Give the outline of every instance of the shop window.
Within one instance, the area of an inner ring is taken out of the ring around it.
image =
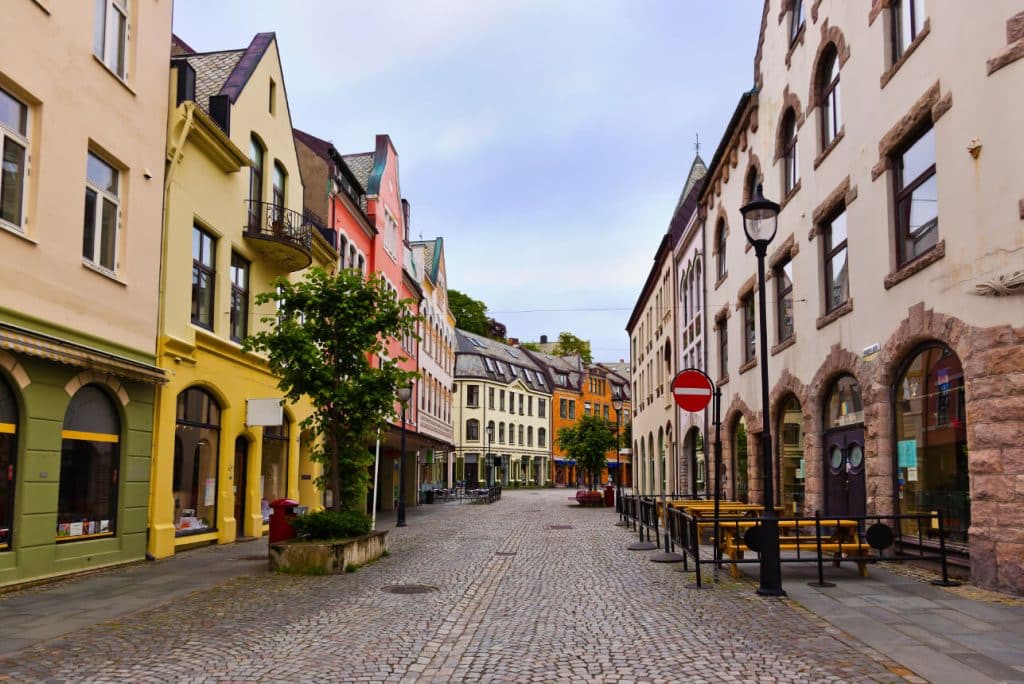
[[[287,497],[289,438],[289,425],[286,421],[282,426],[264,426],[263,431],[260,488],[261,494],[261,510],[264,523],[268,523],[271,511],[270,502]]]
[[[920,350],[909,359],[895,386],[895,413],[897,493],[899,513],[928,515],[942,510],[944,527],[950,531],[950,541],[966,543],[970,519],[969,480],[964,377],[961,363],[957,355],[944,345],[932,344]],[[903,520],[901,532],[916,539],[919,533],[929,540],[936,532],[929,523],[920,528],[915,520]]]
[[[70,541],[114,535],[116,531],[118,478],[120,462],[120,422],[117,411],[107,394],[96,385],[86,385],[75,394],[66,411],[63,425],[56,536],[58,541]]]
[[[745,421],[742,417],[738,421],[733,432],[733,496],[736,501],[748,502],[749,492],[748,467],[749,458],[747,440],[747,432]]]
[[[18,407],[12,390],[3,377],[0,375],[0,551],[9,549],[12,542],[13,518],[14,506],[17,445]]]
[[[780,496],[780,505],[784,507],[787,513],[800,515],[804,498],[805,473],[803,447],[802,422],[803,417],[799,401],[791,394],[780,407],[778,433],[781,437],[778,441]]]
[[[172,486],[174,497],[174,522],[178,536],[216,530],[219,459],[220,408],[212,396],[202,389],[193,387],[185,390],[178,395],[174,461]]]

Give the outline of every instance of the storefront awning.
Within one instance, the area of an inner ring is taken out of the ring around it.
[[[112,374],[126,379],[155,384],[163,384],[167,382],[167,378],[163,370],[157,367],[66,340],[0,323],[0,348],[56,362]]]

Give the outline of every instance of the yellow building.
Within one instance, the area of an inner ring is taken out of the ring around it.
[[[332,240],[304,217],[302,185],[276,39],[273,33],[262,33],[243,49],[198,54],[175,36],[172,47],[160,315],[157,364],[168,372],[169,382],[157,394],[154,424],[155,451],[151,483],[149,552],[161,558],[182,547],[206,543],[225,543],[265,533],[271,500],[288,497],[310,506],[321,504],[313,483],[319,471],[308,459],[308,440],[302,439],[297,426],[310,412],[309,405],[283,405],[277,381],[259,355],[242,352],[240,341],[260,327],[260,317],[273,312],[272,306],[256,307],[255,295],[270,290],[273,278],[317,264],[333,271],[337,262]]]

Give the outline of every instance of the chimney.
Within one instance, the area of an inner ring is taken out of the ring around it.
[[[186,101],[194,101],[195,97],[195,80],[196,76],[194,68],[185,60],[178,60],[175,62],[177,69],[176,106],[181,104]]]
[[[517,338],[510,338],[512,337],[508,338],[507,342],[510,346],[517,347],[519,346],[520,342]]]
[[[541,335],[540,338],[540,344],[546,344],[548,343],[548,339],[547,335]]]

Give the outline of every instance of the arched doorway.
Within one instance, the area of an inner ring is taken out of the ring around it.
[[[199,387],[190,387],[179,394],[177,400],[176,444],[172,486],[174,495],[174,523],[177,536],[213,531],[217,529],[217,502],[219,462],[220,407],[212,395]]]
[[[691,473],[692,489],[689,482],[684,488],[695,495],[699,495],[707,491],[707,469],[703,438],[698,428],[694,427],[687,432],[684,442],[685,451]]]
[[[861,516],[866,514],[866,483],[864,457],[864,416],[860,385],[852,375],[843,375],[834,382],[827,396],[824,408],[823,420],[824,437],[823,468],[825,503],[825,514],[832,516]]]
[[[895,440],[897,507],[900,513],[928,513],[942,510],[944,527],[950,531],[949,540],[966,544],[970,518],[969,483],[964,377],[961,363],[957,355],[944,345],[935,343],[919,349],[906,360],[894,388]],[[904,520],[901,525],[903,534],[917,536],[919,531],[914,521]],[[922,533],[927,539],[933,532],[930,525]]]
[[[779,493],[779,504],[786,512],[798,515],[802,512],[805,491],[804,480],[805,475],[803,447],[802,415],[800,403],[795,396],[789,395],[779,406],[777,434]]]
[[[734,501],[749,502],[749,479],[748,470],[749,460],[747,438],[747,431],[744,418],[740,416],[735,424],[732,437],[733,456],[732,469],[733,474],[732,481],[732,493]]]

